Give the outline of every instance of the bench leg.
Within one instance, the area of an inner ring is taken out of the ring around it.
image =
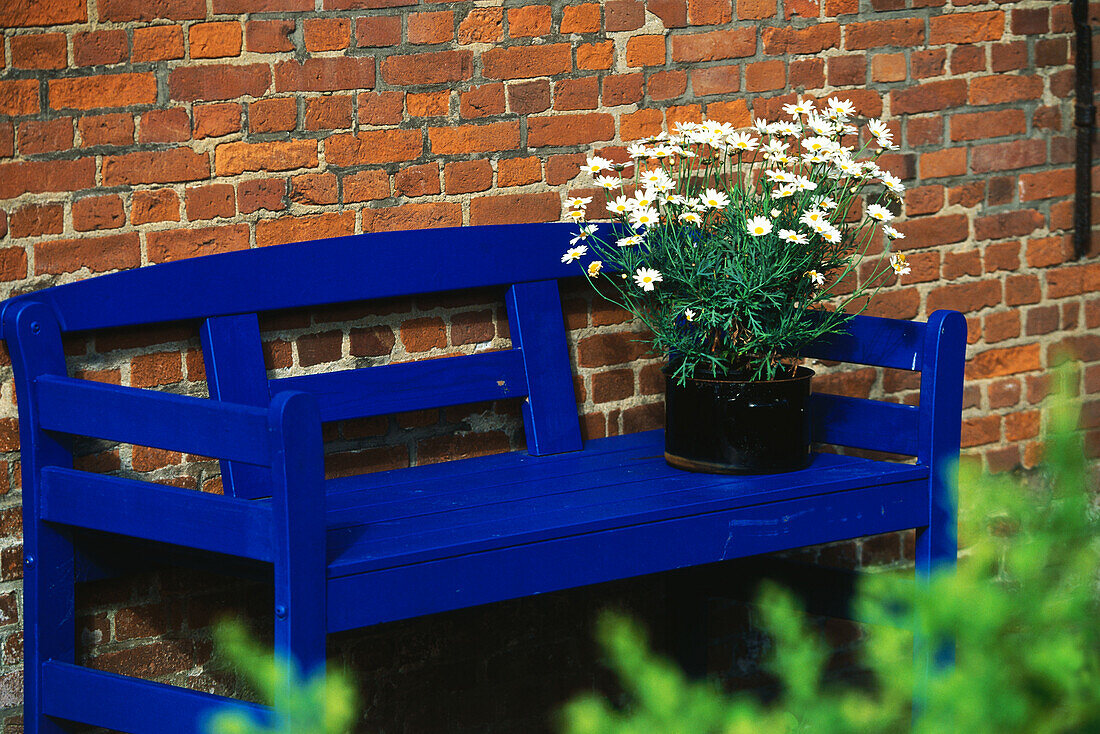
[[[71,541],[64,532],[44,523],[34,522],[27,527],[24,549],[24,731],[28,734],[60,734],[73,730],[67,722],[47,717],[44,712],[43,665],[46,660],[72,664],[75,660],[74,590],[74,551]],[[62,697],[79,692],[59,690],[50,692],[52,696]]]
[[[957,558],[956,534],[953,527],[940,524],[917,529],[916,542],[916,573],[917,593],[922,593],[934,573],[941,573],[953,569]],[[954,664],[954,642],[949,640],[929,640],[914,630],[914,679],[915,683],[913,715],[914,723],[919,717],[924,704],[927,700],[932,680]]]

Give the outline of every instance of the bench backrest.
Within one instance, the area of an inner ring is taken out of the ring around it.
[[[577,276],[577,266],[559,262],[575,225],[554,223],[471,227],[369,234],[234,252],[147,267],[42,290],[4,303],[4,314],[13,302],[30,299],[45,304],[56,314],[62,332],[199,319],[210,397],[255,406],[267,405],[274,394],[290,390],[312,393],[318,398],[322,420],[328,421],[521,396],[528,451],[535,455],[571,451],[581,447],[569,355],[556,279]],[[268,380],[263,360],[257,314],[261,312],[487,286],[505,286],[512,350]],[[945,375],[934,368],[945,328],[957,333],[962,317],[937,314],[927,324],[860,317],[852,323],[851,334],[816,346],[808,357],[922,371],[922,394]],[[829,396],[815,396],[815,440],[924,457],[932,439],[932,405],[915,407]],[[223,462],[223,484],[230,495],[251,498],[270,495],[270,476],[260,467]],[[961,359],[955,376],[961,385]]]

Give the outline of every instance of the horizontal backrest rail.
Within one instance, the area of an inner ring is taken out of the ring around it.
[[[385,365],[269,380],[271,395],[290,390],[309,393],[317,398],[323,422],[501,399],[528,396],[527,380],[520,349],[510,349],[476,354]]]
[[[801,356],[818,359],[915,371],[920,371],[922,363],[926,323],[855,315],[845,327],[846,333],[830,335],[811,345]]]
[[[242,500],[147,482],[60,468],[43,468],[39,489],[41,519],[67,525],[263,561],[272,561],[273,541],[272,509],[270,503]]]
[[[812,440],[819,443],[880,451],[911,456],[918,455],[920,415],[920,409],[913,406],[827,394],[815,393],[811,397],[809,410]]]
[[[260,465],[270,466],[272,460],[268,434],[268,410],[205,399],[44,374],[35,380],[38,414],[41,428],[54,431]]]

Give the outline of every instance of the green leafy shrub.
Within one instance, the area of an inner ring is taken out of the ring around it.
[[[841,734],[979,732],[1046,734],[1100,731],[1100,632],[1097,583],[1100,570],[1100,538],[1086,466],[1072,413],[1063,409],[1055,412],[1054,430],[1048,443],[1046,480],[1036,488],[1007,476],[983,477],[965,471],[961,536],[967,542],[956,574],[935,575],[925,587],[913,584],[911,575],[870,574],[859,590],[858,617],[868,623],[865,663],[874,683],[860,688],[829,686],[824,675],[829,650],[808,629],[790,594],[773,587],[765,589],[761,603],[765,626],[774,639],[774,654],[769,664],[781,687],[778,698],[765,704],[749,693],[724,695],[705,682],[690,682],[676,667],[650,653],[642,632],[627,619],[608,615],[599,622],[598,635],[633,705],[622,711],[600,696],[577,699],[564,711],[567,734],[752,734],[790,733]],[[920,666],[914,666],[913,635],[915,629],[928,641],[955,640],[956,660],[952,667],[930,668],[926,681],[918,681]],[[920,691],[921,705],[913,712],[913,690]]]
[[[240,712],[224,710],[212,716],[206,728],[206,734],[348,734],[355,719],[357,708],[354,688],[343,676],[322,671],[307,679],[298,671],[277,661],[273,655],[252,640],[243,626],[237,622],[224,622],[215,630],[216,647],[267,703],[277,702],[272,722],[264,723]]]

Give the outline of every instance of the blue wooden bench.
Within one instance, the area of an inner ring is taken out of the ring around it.
[[[507,599],[888,531],[918,528],[917,573],[954,561],[954,511],[946,477],[958,456],[965,324],[957,312],[935,312],[925,324],[859,316],[848,335],[816,346],[811,357],[920,372],[920,407],[817,394],[812,413],[816,441],[917,457],[914,464],[821,453],[805,471],[771,476],[732,477],[681,472],[664,464],[660,430],[581,442],[557,279],[577,273],[559,262],[569,225],[539,224],[373,234],[222,254],[113,274],[22,295],[3,303],[2,328],[14,364],[21,432],[24,509],[26,728],[30,734],[63,732],[65,719],[133,733],[189,734],[212,706],[235,705],[263,714],[263,707],[78,666],[74,654],[74,581],[92,575],[97,546],[124,541],[149,549],[182,549],[215,568],[229,568],[228,559],[245,559],[273,571],[275,648],[310,669],[324,663],[326,633]],[[505,286],[511,350],[269,380],[263,362],[257,312],[484,286]],[[527,451],[324,481],[321,422],[504,398],[521,398]],[[175,321],[199,322],[210,396],[203,399],[74,379],[67,374],[62,333]],[[92,437],[219,458],[222,463],[224,497],[73,469],[72,436]]]

